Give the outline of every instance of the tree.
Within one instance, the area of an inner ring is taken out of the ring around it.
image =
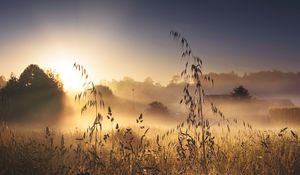
[[[63,92],[61,83],[57,80],[53,74],[45,73],[39,66],[31,64],[20,75],[19,79],[12,74],[6,86],[2,89],[0,93],[1,99],[1,104],[2,108],[1,115],[5,115],[4,117],[9,120],[14,119],[23,119],[28,116],[29,112],[31,114],[43,115],[41,113],[45,114],[45,110],[40,109],[46,109],[50,112],[54,112],[51,114],[55,116],[55,112],[60,112],[62,105],[62,100]]]
[[[162,103],[158,101],[154,101],[149,104],[149,108],[147,110],[148,113],[159,115],[169,115],[169,112],[167,106],[166,106]]]
[[[61,87],[60,83],[56,80],[54,75],[50,72],[46,73],[37,65],[31,64],[24,70],[20,76],[19,80],[19,84],[20,88],[27,89],[39,89],[44,88],[51,89],[59,91],[61,91]]]
[[[244,99],[250,99],[251,97],[249,91],[241,85],[242,86],[239,86],[233,89],[233,92],[231,94],[232,96],[237,98]]]
[[[2,90],[1,92],[6,94],[7,95],[12,95],[13,93],[14,92],[18,90],[18,80],[16,76],[12,73],[11,72],[10,78],[6,84],[6,85]]]

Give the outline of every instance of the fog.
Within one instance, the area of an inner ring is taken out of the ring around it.
[[[234,87],[242,85],[248,89],[253,97],[257,98],[278,99],[289,99],[295,104],[299,104],[300,94],[299,90],[300,86],[300,73],[287,73],[276,71],[262,71],[260,72],[250,73],[240,76],[234,73],[210,73],[210,75],[214,80],[215,84],[214,86],[206,85],[206,91],[208,95],[213,94],[230,94]],[[157,100],[166,103],[172,103],[179,99],[184,85],[179,76],[175,75],[170,81],[170,82],[163,86],[153,80],[149,77],[142,81],[136,81],[129,77],[125,77],[121,80],[117,81],[118,80],[106,81],[102,83],[108,86],[112,89],[114,94],[125,99],[131,99],[136,98],[137,101],[149,102],[155,98]],[[133,94],[132,89],[134,89],[134,97]]]
[[[207,114],[209,118],[211,114],[209,104],[213,103],[224,113],[227,118],[234,119],[239,119],[242,121],[247,121],[262,126],[280,124],[285,125],[289,123],[284,122],[284,118],[281,122],[276,122],[269,113],[269,110],[275,108],[287,108],[294,107],[300,104],[300,93],[298,89],[300,88],[300,73],[287,73],[276,71],[260,71],[262,72],[250,73],[240,76],[234,73],[223,73],[219,74],[215,73],[209,73],[215,81],[215,86],[211,86],[205,85],[208,99],[206,102]],[[179,76],[174,76],[167,85],[162,85],[156,82],[149,77],[142,81],[137,81],[129,77],[125,77],[121,80],[115,80],[102,82],[107,86],[111,88],[114,95],[121,99],[125,99],[132,103],[141,104],[139,111],[144,111],[148,104],[154,101],[162,102],[168,109],[172,120],[181,121],[185,119],[187,114],[187,110],[184,105],[180,105],[179,102],[182,97],[182,91],[184,84]],[[235,87],[240,85],[242,85],[249,90],[252,99],[249,101],[244,101],[234,100],[230,98],[230,94]],[[151,114],[148,118],[152,118]],[[158,119],[164,118],[163,116]]]
[[[258,127],[262,126],[291,125],[283,119],[279,122],[274,119],[270,114],[270,109],[277,108],[286,108],[297,107],[300,103],[300,92],[296,89],[300,89],[300,73],[284,73],[276,71],[251,73],[240,76],[234,73],[222,74],[210,73],[216,82],[213,87],[206,85],[207,99],[204,106],[205,116],[210,119],[213,125],[217,125],[218,118],[212,114],[210,107],[211,103],[215,104],[231,122],[236,119],[241,123],[246,122],[251,123]],[[99,110],[104,119],[104,129],[110,129],[111,124],[106,118],[108,105],[111,107],[114,118],[114,123],[118,123],[122,126],[134,126],[136,118],[143,114],[144,121],[145,125],[153,126],[159,128],[168,128],[173,127],[180,122],[185,121],[188,111],[184,105],[178,103],[182,97],[182,91],[184,84],[178,76],[174,76],[167,85],[162,85],[156,82],[149,77],[142,81],[137,81],[129,77],[125,77],[121,80],[104,81],[96,87],[102,92],[105,103],[105,107]],[[82,103],[74,101],[75,94],[71,92],[67,92],[64,97],[60,112],[55,112],[49,108],[51,101],[29,114],[25,121],[14,122],[14,125],[19,127],[29,125],[33,128],[38,128],[48,126],[62,130],[71,131],[75,128],[79,128],[84,129],[92,125],[95,115],[94,109],[90,109],[81,114]],[[242,85],[249,90],[252,99],[246,101],[233,99],[230,95],[232,89],[238,85]]]

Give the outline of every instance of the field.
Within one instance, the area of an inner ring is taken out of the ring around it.
[[[58,133],[46,127],[44,131],[36,132],[24,132],[12,131],[4,122],[1,126],[0,139],[0,153],[1,157],[0,162],[0,174],[82,174],[86,175],[91,174],[300,174],[300,143],[295,131],[285,128],[269,131],[255,130],[246,125],[238,129],[223,127],[221,126],[208,132],[204,144],[201,139],[199,128],[187,123],[183,123],[172,129],[167,131],[149,128],[143,125],[143,120],[142,116],[137,119],[137,126],[133,128],[112,128],[112,131],[104,131],[88,129],[84,131],[77,130],[71,133]]]
[[[106,107],[101,90],[90,80],[86,68],[75,62],[73,67],[81,76],[84,81],[81,91],[74,95],[76,103],[80,105],[81,114],[88,114],[90,118],[94,120],[89,128],[76,130],[69,132],[61,132],[48,127],[42,131],[24,130],[20,127],[12,127],[6,123],[1,123],[0,142],[0,174],[68,174],[72,175],[121,174],[220,174],[238,175],[243,174],[272,174],[285,175],[300,174],[300,142],[297,134],[299,130],[286,127],[274,128],[269,130],[265,128],[256,128],[252,123],[234,118],[227,118],[222,111],[212,102],[206,98],[204,83],[214,86],[214,81],[209,75],[202,72],[202,60],[194,55],[186,39],[179,32],[171,31],[171,36],[182,45],[182,59],[186,61],[181,76],[185,81],[182,97],[179,102],[186,107],[186,116],[180,116],[182,121],[172,127],[171,120],[166,128],[157,127],[155,122],[147,124],[147,119],[141,114],[137,116],[135,124],[127,126],[120,124],[109,106],[105,115]],[[237,102],[250,102],[252,98],[243,86],[238,86],[232,96]],[[25,99],[16,95],[16,101]],[[167,111],[166,107],[157,102],[162,107],[163,111]],[[206,115],[209,110],[212,114],[210,118]],[[35,69],[40,69],[36,66],[31,65]],[[296,119],[297,115],[291,118]]]
[[[270,109],[269,114],[270,112],[270,117],[274,119],[276,121],[283,123],[290,123],[297,124],[299,123],[300,109],[299,107],[292,107],[288,108],[276,108]]]
[[[46,3],[28,2],[28,6],[14,2],[5,8],[1,6],[0,35],[3,39],[0,43],[0,87],[0,175],[300,175],[300,92],[300,79],[299,64],[296,60],[299,56],[299,25],[296,6],[291,4],[289,8],[284,4],[257,3],[251,11],[251,4],[241,3],[240,7],[227,2],[218,8],[216,3],[207,6],[202,2],[198,3],[167,2],[138,4],[125,2],[124,7],[114,4],[104,4],[69,1],[57,3],[50,1]],[[168,40],[177,46],[173,48],[163,35],[171,36]],[[178,29],[184,32],[191,31],[188,35],[189,41]],[[166,33],[166,28],[176,28]],[[195,44],[195,49],[191,47],[191,43]],[[212,64],[206,67],[205,62]]]

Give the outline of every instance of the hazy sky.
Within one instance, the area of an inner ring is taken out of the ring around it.
[[[182,67],[179,57],[179,48],[169,36],[169,31],[173,29],[183,33],[189,41],[195,53],[203,57],[208,72],[227,72],[234,71],[240,73],[263,70],[299,71],[300,63],[300,33],[300,3],[293,1],[218,1],[203,2],[197,1],[112,1],[36,1],[25,1],[15,2],[11,0],[0,2],[0,75],[9,76],[11,71],[18,75],[28,64],[35,63],[44,68],[52,68],[62,71],[72,66],[74,61],[84,64],[88,69],[94,80],[107,79],[119,79],[125,76],[129,76],[141,80],[149,76],[163,84],[167,83],[173,75],[179,73]]]

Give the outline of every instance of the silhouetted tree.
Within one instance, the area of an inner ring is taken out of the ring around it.
[[[6,94],[7,95],[11,95],[18,90],[19,86],[18,88],[18,80],[16,76],[12,73],[11,72],[10,78],[6,85],[2,90],[2,92]]]
[[[31,89],[50,88],[58,88],[56,81],[51,78],[41,69],[36,65],[34,65],[32,64],[27,67],[20,76],[19,80],[19,84],[20,88],[25,89]]]
[[[248,90],[242,86],[237,86],[239,87],[234,88],[232,94],[231,92],[232,96],[243,99],[250,99],[251,97]]]
[[[63,94],[62,85],[52,74],[46,73],[40,68],[36,65],[31,64],[23,71],[18,79],[12,74],[10,78],[5,87],[1,89],[0,93],[1,99],[1,112],[2,118],[6,118],[7,120],[16,119],[21,119],[25,116],[30,112],[34,112],[39,111],[42,106],[44,110],[45,109],[49,108],[53,115],[61,109],[62,103],[62,98]],[[49,105],[51,102],[51,106]]]
[[[149,108],[147,110],[148,113],[159,115],[169,115],[169,112],[167,107],[162,103],[158,101],[154,101],[149,104]]]

